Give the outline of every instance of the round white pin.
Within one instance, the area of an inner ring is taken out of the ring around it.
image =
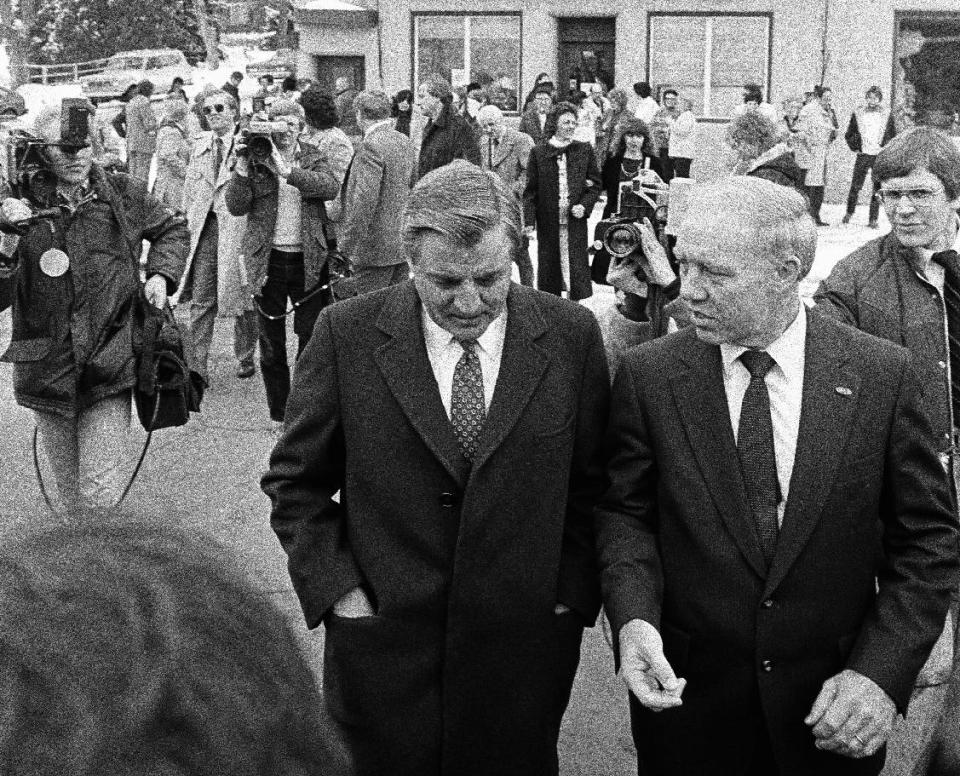
[[[68,256],[63,250],[52,248],[44,252],[40,258],[40,268],[48,277],[59,277],[66,273],[70,266],[70,261]]]

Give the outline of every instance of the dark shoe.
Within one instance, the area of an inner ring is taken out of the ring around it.
[[[255,367],[251,364],[240,364],[237,369],[236,373],[236,377],[240,379],[246,379],[252,377],[255,373]]]
[[[852,214],[848,213],[843,216],[842,221],[843,224],[849,224],[852,217]]]
[[[878,229],[879,225],[877,220],[872,220],[868,222],[868,227],[872,229]]]
[[[815,224],[819,227],[825,226],[829,226],[831,225],[827,222],[823,221],[818,215],[815,219]]]

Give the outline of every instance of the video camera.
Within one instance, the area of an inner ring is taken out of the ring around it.
[[[247,126],[241,130],[238,141],[246,147],[237,150],[237,156],[249,156],[253,162],[263,163],[270,158],[273,149],[272,134],[277,133],[286,133],[288,129],[287,121],[272,121],[267,118],[267,112],[264,98],[254,98],[254,112]]]
[[[621,183],[619,188],[618,209],[615,215],[598,223],[595,232],[595,239],[592,247],[594,251],[606,250],[612,258],[619,263],[631,256],[643,253],[641,237],[641,223],[647,218],[661,242],[668,215],[669,190],[656,172],[647,168],[640,169],[634,179]],[[641,262],[634,262],[637,278],[642,282],[647,281]]]
[[[72,153],[90,146],[89,131],[91,108],[87,100],[76,98],[65,98],[62,103],[60,137],[55,141],[47,141],[21,130],[14,131],[8,139],[6,151],[8,157],[6,167],[9,177],[8,182],[14,197],[27,200],[37,209],[32,219],[26,225],[38,218],[53,217],[60,214],[59,208],[55,208],[56,186],[56,177],[50,166],[45,149],[51,147],[59,147]]]

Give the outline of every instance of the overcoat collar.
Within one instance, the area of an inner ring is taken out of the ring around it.
[[[809,310],[800,427],[788,501],[774,558],[767,570],[747,496],[731,424],[722,377],[719,347],[700,342],[693,331],[677,341],[680,367],[672,378],[672,387],[684,428],[699,467],[721,517],[743,557],[759,577],[766,578],[767,596],[781,583],[822,516],[822,511],[850,431],[850,422],[859,400],[860,376],[848,366],[849,356],[847,342],[837,335],[836,326],[814,311]]]
[[[464,487],[472,469],[478,469],[495,452],[515,425],[541,380],[549,362],[549,354],[535,341],[547,331],[546,323],[532,293],[512,283],[507,302],[507,330],[496,388],[472,464],[462,456],[451,424],[444,409],[427,353],[422,328],[420,303],[412,280],[397,287],[382,309],[377,322],[377,327],[391,338],[375,351],[375,360],[389,387],[407,417],[428,448],[457,482]]]

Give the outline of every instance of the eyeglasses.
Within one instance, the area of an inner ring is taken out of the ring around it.
[[[205,115],[211,115],[214,111],[219,114],[225,112],[226,106],[222,104],[217,104],[213,106],[203,106],[202,110]]]
[[[929,205],[935,198],[939,192],[929,189],[924,188],[908,189],[885,189],[881,188],[877,193],[877,197],[882,201],[885,206],[893,206],[898,205],[902,198],[906,197],[913,206],[922,206]]]

